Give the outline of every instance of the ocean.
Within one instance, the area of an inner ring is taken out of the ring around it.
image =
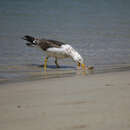
[[[128,0],[21,0],[5,0],[0,2],[0,81],[4,82],[3,81],[15,79],[25,79],[25,77],[31,76],[37,74],[41,77],[43,69],[44,53],[35,48],[30,48],[25,45],[25,41],[21,39],[24,35],[31,35],[40,38],[44,38],[56,40],[71,44],[83,57],[85,61],[86,65],[91,65],[97,67],[103,67],[107,65],[111,65],[130,64],[130,1]],[[61,67],[58,71],[62,70],[64,72],[76,69],[76,64],[70,59],[65,59],[63,60],[59,60]],[[49,72],[56,70],[54,60],[50,58],[48,64]],[[39,78],[38,76],[35,77]]]

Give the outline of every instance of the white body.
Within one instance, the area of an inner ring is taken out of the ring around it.
[[[79,53],[73,48],[68,44],[64,44],[66,45],[63,45],[59,48],[53,47],[55,48],[48,48],[46,51],[47,56],[52,57],[63,58],[67,58],[67,57],[71,58],[76,62],[78,62],[83,63],[83,59]]]
[[[27,35],[22,38],[30,43],[26,43],[26,45],[34,47],[32,46],[35,46],[41,48],[43,51],[44,49],[47,56],[46,59],[49,57],[55,57],[56,61],[55,61],[57,65],[57,58],[65,58],[69,57],[72,58],[78,65],[82,64],[80,65],[85,66],[84,63],[83,59],[79,53],[73,48],[68,44],[62,44],[61,46],[61,43],[57,41],[49,40],[51,41],[43,39],[42,40],[38,39],[35,38]]]

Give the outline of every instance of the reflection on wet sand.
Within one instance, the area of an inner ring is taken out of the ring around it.
[[[1,65],[0,68],[0,83],[7,83],[21,81],[38,80],[43,79],[56,78],[60,78],[72,76],[79,75],[87,75],[91,74],[100,73],[110,72],[117,71],[130,70],[130,65],[126,64],[120,65],[115,65],[97,66],[93,66],[96,68],[92,69],[87,69],[85,74],[82,70],[78,68],[71,66],[61,66],[61,68],[56,69],[55,65],[48,65],[48,69],[47,72],[44,72],[43,67],[43,65],[31,64],[27,64],[29,65],[11,65],[13,66],[5,65]]]

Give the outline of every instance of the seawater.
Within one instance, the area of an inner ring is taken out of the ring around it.
[[[107,65],[124,64],[130,64],[130,1],[128,0],[21,0],[5,0],[0,2],[0,78],[6,79],[7,78],[23,76],[20,74],[29,71],[29,72],[33,71],[40,72],[43,67],[37,67],[43,64],[44,57],[44,53],[34,48],[30,48],[26,47],[25,42],[21,38],[25,35],[31,35],[40,38],[45,38],[57,40],[67,43],[71,44],[83,57],[87,65],[101,66]],[[63,69],[71,69],[77,66],[69,59],[65,59],[59,61]],[[50,69],[55,69],[54,64],[54,60],[50,59],[47,63],[51,66]],[[36,67],[34,71],[33,69],[34,65]],[[29,68],[25,70],[26,66]]]

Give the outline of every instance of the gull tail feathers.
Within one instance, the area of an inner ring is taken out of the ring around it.
[[[36,40],[34,37],[27,35],[25,35],[22,39],[26,40],[28,43],[25,44],[28,46],[29,46],[33,47],[37,45]]]

